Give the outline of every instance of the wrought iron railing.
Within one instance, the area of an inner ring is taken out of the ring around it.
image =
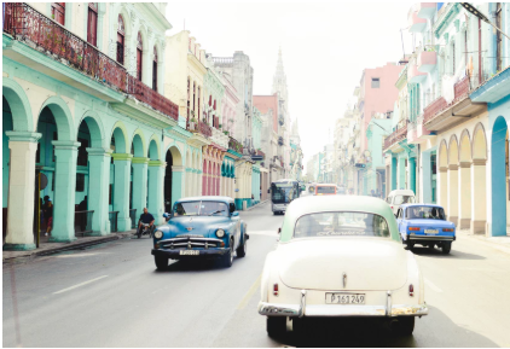
[[[439,97],[431,103],[428,106],[424,108],[423,115],[423,122],[425,123],[429,121],[435,117],[438,113],[442,111],[448,107],[448,103],[446,101],[444,97]]]
[[[404,126],[396,130],[391,134],[387,137],[385,138],[384,143],[384,149],[388,148],[392,145],[406,138],[407,136],[408,122],[405,122]]]
[[[92,232],[92,220],[94,211],[92,210],[88,210],[86,211],[75,211],[75,235],[79,234],[84,235]]]
[[[282,146],[283,144],[284,146],[284,141],[283,137],[280,136],[278,139],[278,145]]]
[[[244,150],[242,144],[232,137],[230,135],[229,138],[228,148],[242,154]]]
[[[116,61],[100,51],[94,46],[69,31],[62,26],[25,3],[5,3],[3,31],[13,36],[15,40],[23,41],[30,45],[34,45],[39,50],[50,54],[93,79],[121,92],[131,94],[137,99],[149,105],[156,110],[178,121],[178,109],[177,105],[127,73],[126,69]]]
[[[456,83],[455,82],[454,89],[454,103],[462,99],[467,97],[470,91],[470,85],[469,76],[465,76],[465,77]]]
[[[210,126],[203,122],[199,121],[197,123],[198,127],[198,131],[204,136],[207,137],[211,137],[212,135],[212,130]]]

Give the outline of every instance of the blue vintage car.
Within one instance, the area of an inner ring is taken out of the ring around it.
[[[432,250],[436,245],[441,248],[443,253],[450,254],[452,242],[456,240],[455,231],[455,227],[454,223],[447,221],[443,207],[438,205],[426,204],[404,204],[397,210],[396,217],[399,230],[403,243],[407,245],[409,249],[413,248],[415,244],[419,244],[423,246],[427,246]]]
[[[191,259],[220,258],[223,267],[231,267],[235,254],[238,258],[246,256],[248,235],[247,226],[240,218],[233,199],[229,197],[213,196],[203,196],[179,199],[174,205],[168,223],[158,227],[153,236],[154,244],[152,251],[158,271],[167,268],[169,259]]]

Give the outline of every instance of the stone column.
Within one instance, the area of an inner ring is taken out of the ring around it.
[[[486,172],[486,159],[473,159],[471,166],[471,194],[471,222],[470,226],[472,234],[485,234],[486,232],[487,211]]]
[[[459,190],[458,185],[459,187],[458,178],[458,164],[450,164],[448,168],[448,201],[447,212],[448,220],[452,222],[458,227],[458,218],[459,214],[458,209],[458,194]]]
[[[148,210],[154,217],[157,224],[162,224],[164,221],[163,215],[165,206],[164,205],[164,182],[166,163],[158,160],[154,161],[149,161],[148,169],[149,185],[149,195]]]
[[[149,159],[145,157],[132,157],[133,179],[133,183],[132,208],[136,210],[136,216],[139,217],[143,213],[143,209],[147,207],[148,174],[148,167]]]
[[[88,205],[89,210],[93,210],[94,212],[92,216],[92,228],[93,232],[89,235],[100,236],[110,234],[109,207],[109,190],[110,168],[111,150],[98,147],[100,148],[86,148],[88,153],[89,171]]]
[[[437,192],[438,200],[438,204],[444,207],[445,208],[447,208],[448,202],[448,185],[447,181],[448,177],[448,168],[446,167],[440,167],[438,173]]]
[[[459,213],[458,228],[463,229],[470,229],[471,221],[471,190],[469,190],[471,183],[471,162],[460,162],[459,179],[460,189],[458,192],[459,196],[458,197],[459,208],[458,211]]]
[[[9,173],[8,217],[6,242],[2,250],[32,250],[36,248],[34,241],[33,227],[34,213],[35,171],[35,157],[37,149],[37,141],[43,136],[39,133],[8,131],[5,132],[9,139],[10,158]]]
[[[197,187],[196,192],[197,196],[198,196],[202,195],[202,186],[201,186],[203,182],[203,174],[202,170],[197,170],[196,175],[196,185]]]
[[[120,153],[113,153],[112,156],[114,160],[114,191],[113,210],[119,212],[117,218],[117,227],[120,232],[131,230],[131,220],[129,214],[130,184],[131,160],[133,156],[132,154]]]
[[[422,172],[421,189],[421,193],[424,203],[432,203],[432,173],[431,163],[430,156],[430,152],[421,152],[422,160],[421,158],[422,168],[421,174]]]
[[[184,171],[184,170],[183,166],[179,166],[173,165],[172,168],[172,207],[176,200],[179,200],[182,196],[183,183],[182,179]]]
[[[411,189],[417,196],[416,187],[416,159],[415,157],[411,157],[410,159],[409,157],[409,189]]]
[[[407,189],[405,181],[406,175],[405,160],[406,160],[404,156],[399,156],[398,159],[398,176],[397,174],[398,180],[397,189]]]
[[[73,141],[51,141],[54,146],[56,159],[55,168],[55,189],[54,198],[53,225],[49,242],[70,242],[76,240],[74,227],[75,213],[76,178],[77,150],[81,143]]]

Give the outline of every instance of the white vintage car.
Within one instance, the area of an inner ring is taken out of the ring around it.
[[[429,314],[424,298],[424,288],[423,279],[414,255],[403,248],[393,212],[384,201],[373,197],[351,196],[328,196],[324,197],[304,197],[293,201],[287,209],[276,250],[268,254],[262,274],[261,297],[258,307],[259,314],[267,316],[267,332],[273,338],[292,330],[294,323],[308,317],[379,317],[388,321],[397,333],[404,335],[412,335],[415,317]]]

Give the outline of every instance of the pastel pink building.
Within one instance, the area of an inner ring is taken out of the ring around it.
[[[222,79],[225,87],[225,92],[222,99],[222,108],[221,112],[222,118],[221,122],[223,131],[229,131],[230,136],[233,136],[235,128],[236,122],[236,110],[237,106],[240,101],[237,90],[236,89],[230,80],[230,76],[223,71]]]

